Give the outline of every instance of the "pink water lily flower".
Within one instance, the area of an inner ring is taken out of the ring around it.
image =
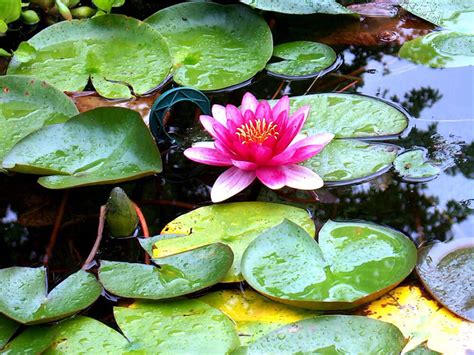
[[[231,167],[220,175],[212,188],[211,197],[213,202],[219,202],[225,200],[243,190],[257,178],[265,185],[272,189],[279,189],[286,186],[302,190],[314,190],[323,186],[323,181],[315,172],[297,164],[312,157],[318,153],[333,139],[334,135],[329,133],[323,133],[310,136],[306,136],[299,134],[309,113],[309,106],[302,107],[290,116],[290,105],[288,96],[283,97],[271,108],[268,102],[263,100],[259,102],[251,93],[246,93],[243,98],[240,110],[235,105],[212,105],[212,116],[200,115],[200,122],[215,140],[214,142],[201,142],[185,150],[184,155],[194,161],[213,166],[226,166]]]

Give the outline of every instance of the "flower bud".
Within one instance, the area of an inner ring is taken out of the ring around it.
[[[28,25],[32,25],[37,24],[40,20],[40,18],[37,13],[33,10],[26,10],[21,13],[21,15],[23,23],[27,24]]]

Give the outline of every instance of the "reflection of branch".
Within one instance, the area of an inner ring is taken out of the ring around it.
[[[430,87],[422,87],[418,89],[413,89],[404,95],[404,100],[402,101],[395,95],[389,98],[391,100],[398,103],[406,109],[413,117],[418,118],[420,117],[420,113],[426,108],[430,108],[438,101],[444,96],[440,93],[438,89],[434,89]]]
[[[63,218],[66,205],[68,200],[69,194],[69,190],[65,190],[63,194],[60,205],[56,214],[52,232],[50,238],[50,240],[46,249],[45,255],[43,259],[43,264],[47,266],[52,255],[53,250],[56,243],[59,232]]]

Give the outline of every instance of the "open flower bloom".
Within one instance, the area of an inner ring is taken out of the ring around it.
[[[299,134],[309,113],[309,106],[300,107],[293,115],[289,115],[290,106],[288,96],[283,96],[272,109],[267,101],[258,101],[252,94],[246,93],[243,98],[240,110],[233,105],[212,105],[212,116],[201,115],[200,120],[204,127],[216,141],[212,142],[201,142],[186,150],[184,154],[191,160],[212,166],[230,166],[227,170],[218,177],[211,191],[212,202],[220,202],[236,194],[246,188],[257,178],[270,189],[279,189],[286,185],[293,188],[304,190],[313,190],[323,186],[323,180],[311,170],[297,164],[310,158],[318,153],[333,139],[334,135],[329,133],[317,134],[309,137]]]

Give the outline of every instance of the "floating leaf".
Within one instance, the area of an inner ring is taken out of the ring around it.
[[[320,75],[335,63],[337,56],[334,50],[325,44],[307,41],[296,41],[282,44],[275,46],[273,52],[273,56],[283,60],[269,64],[265,67],[270,74],[289,79],[296,77],[307,78]]]
[[[272,301],[251,290],[226,290],[214,292],[201,297],[200,300],[220,310],[235,322],[242,345],[245,345],[258,339],[266,334],[287,324],[315,316],[316,312],[296,308]]]
[[[21,0],[3,0],[1,1],[0,2],[0,22],[2,22],[6,24],[10,23],[20,18],[22,5]],[[0,31],[1,32],[7,32],[5,31]]]
[[[328,221],[319,232],[319,244],[300,227],[286,219],[283,223],[263,233],[249,244],[242,258],[242,273],[246,281],[255,289],[266,296],[283,303],[310,309],[349,309],[379,297],[397,285],[410,274],[416,263],[416,247],[405,235],[392,229],[368,223],[344,222]]]
[[[107,201],[106,208],[106,220],[110,233],[115,237],[128,237],[132,235],[138,224],[138,217],[132,201],[128,197],[124,190],[119,187],[115,187],[111,192]]]
[[[8,74],[17,74],[33,76],[46,81],[63,91],[82,91],[90,79],[98,93],[107,98],[129,98],[134,94],[141,95],[159,86],[168,75],[172,66],[170,54],[165,40],[149,26],[138,20],[120,15],[103,15],[91,19],[64,21],[48,27],[19,46],[8,68]]]
[[[0,162],[16,143],[29,134],[45,126],[66,121],[71,117],[76,115],[78,112],[72,101],[63,93],[46,83],[30,78],[22,76],[2,76],[0,79]]]
[[[160,299],[171,298],[191,293],[213,285],[219,282],[226,274],[233,262],[233,253],[229,247],[220,243],[215,243],[192,250],[159,259],[159,266],[132,263],[108,261],[102,261],[99,270],[99,279],[106,290],[118,296],[143,299]]]
[[[22,140],[8,153],[3,162],[3,167],[17,172],[34,174],[51,175],[39,178],[38,182],[45,187],[55,189],[96,184],[112,183],[134,179],[160,172],[162,167],[160,155],[148,129],[138,113],[131,110],[119,108],[98,108],[78,115],[64,123],[45,127],[31,134]]]
[[[422,18],[436,25],[460,32],[470,33],[474,33],[474,23],[472,19],[474,15],[474,2],[471,0],[400,0],[400,6],[417,16]]]
[[[387,136],[398,136],[408,128],[408,117],[403,111],[379,99],[371,97],[353,94],[324,93],[304,96],[290,97],[291,112],[295,112],[299,108],[305,105],[311,106],[310,114],[301,132],[310,135],[325,132],[329,132],[335,134],[337,138],[383,138]]]
[[[48,293],[46,279],[46,271],[44,267],[35,268],[19,267],[11,267],[0,270],[0,288],[2,292],[0,296],[0,312],[13,319],[25,324],[42,323],[63,318],[79,311],[91,305],[100,296],[102,288],[93,275],[81,270],[69,276]]]
[[[440,173],[441,169],[437,166],[432,164],[426,157],[426,150],[422,149],[415,149],[404,152],[397,157],[394,162],[394,169],[405,181],[428,181],[436,177]]]
[[[419,261],[416,269],[419,276],[425,287],[432,295],[436,299],[454,313],[466,319],[474,322],[474,238],[459,238],[452,241],[444,243],[439,242],[420,249],[419,254]]]
[[[402,331],[406,338],[410,339],[404,350],[408,351],[425,342],[429,348],[447,355],[468,354],[474,343],[474,324],[457,317],[423,293],[422,289],[416,285],[400,286],[362,309],[358,313],[396,325]]]
[[[474,34],[466,34],[448,31],[436,31],[424,36],[419,37],[404,43],[399,52],[400,57],[416,63],[436,68],[445,68],[470,66],[474,65]]]
[[[336,185],[349,184],[366,180],[371,179],[388,171],[391,167],[400,149],[398,146],[387,144],[377,144],[365,142],[357,140],[351,140],[335,139],[326,146],[322,152],[302,163],[302,165],[307,167],[319,174],[324,181],[326,185]]]
[[[45,353],[68,354],[102,354],[121,353],[128,345],[128,341],[120,333],[98,321],[91,318],[81,316],[77,316],[52,326],[37,326],[29,327],[22,333],[11,341],[3,350],[5,353],[18,354],[41,354]]]
[[[303,320],[286,326],[272,332],[246,347],[241,348],[233,354],[355,354],[399,354],[405,345],[405,339],[399,329],[391,324],[361,316],[330,315]]]
[[[311,14],[315,13],[336,14],[355,14],[333,0],[311,0],[307,1],[295,0],[239,0],[241,2],[261,10],[292,14]]]
[[[117,323],[127,338],[132,342],[134,350],[142,350],[156,354],[172,354],[178,352],[184,354],[226,354],[239,346],[239,339],[232,321],[218,310],[202,302],[195,300],[181,300],[173,302],[148,303],[142,302],[135,303],[128,307],[114,307],[114,314]]]
[[[0,349],[2,349],[6,344],[19,327],[18,323],[0,314]]]
[[[251,241],[264,231],[277,225],[286,218],[301,226],[307,232],[313,236],[315,232],[314,224],[306,210],[285,205],[259,202],[240,202],[214,205],[199,208],[177,218],[165,226],[162,233],[184,235],[166,239],[156,242],[153,257],[158,258],[197,248],[197,247],[218,242],[229,245],[234,254],[234,263],[222,282],[234,282],[243,280],[240,272],[241,256]],[[160,263],[159,258],[155,262]]]
[[[405,353],[408,355],[442,355],[440,352],[434,351],[428,348],[426,344],[427,343],[424,343],[417,346],[417,347]]]
[[[125,2],[125,0],[92,0],[93,3],[96,7],[105,12],[109,14],[112,9],[112,7],[118,7],[122,6]]]
[[[173,58],[174,70],[173,79],[181,85],[192,87],[201,90],[217,90],[240,84],[248,80],[265,67],[272,54],[273,47],[271,31],[265,21],[247,7],[240,5],[231,5],[227,6],[211,3],[201,3],[194,2],[180,4],[163,9],[145,20],[149,24],[163,35],[168,43]]]

